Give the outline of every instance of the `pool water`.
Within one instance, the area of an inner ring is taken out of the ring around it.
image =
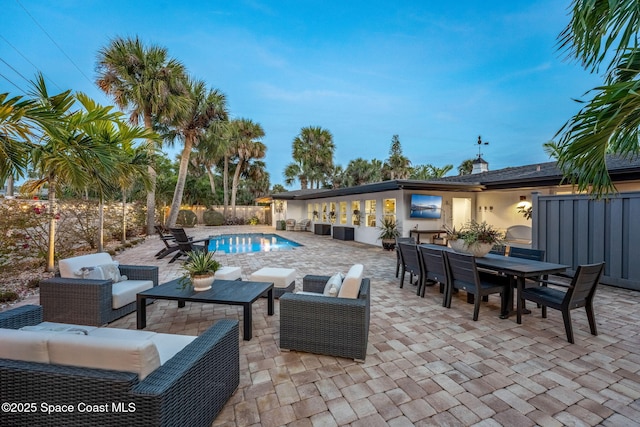
[[[210,237],[209,251],[221,251],[225,253],[239,253],[264,252],[285,250],[289,250],[302,245],[275,234],[252,233],[246,234],[230,234]]]

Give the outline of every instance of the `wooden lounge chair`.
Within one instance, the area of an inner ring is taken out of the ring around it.
[[[171,228],[170,230],[179,248],[177,252],[169,262],[172,263],[182,256],[187,256],[188,252],[195,251],[201,251],[208,252],[208,249],[210,238],[201,239],[195,240],[188,237],[184,229],[185,228]],[[204,244],[197,244],[201,242]]]
[[[165,233],[164,229],[165,228],[159,225],[154,226],[154,227],[161,241],[164,243],[165,247],[156,253],[155,256],[156,258],[161,259],[170,254],[178,250],[179,250],[179,246],[175,242],[175,238],[170,234]]]

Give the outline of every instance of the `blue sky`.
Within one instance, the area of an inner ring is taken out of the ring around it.
[[[557,36],[569,21],[569,0],[503,0],[442,2],[383,1],[178,1],[4,0],[0,20],[0,91],[20,95],[39,69],[46,75],[51,90],[70,89],[87,93],[103,104],[113,103],[94,86],[96,53],[114,37],[139,36],[144,43],[166,47],[170,55],[183,63],[190,74],[225,93],[232,118],[249,118],[263,125],[268,152],[265,159],[272,183],[282,183],[284,166],[291,161],[291,143],[302,127],[318,125],[332,132],[336,147],[334,163],[345,166],[355,157],[387,159],[392,136],[398,133],[404,153],[414,164],[455,165],[478,154],[477,136],[490,143],[481,150],[491,169],[549,161],[542,147],[580,107],[574,100],[600,83],[600,76],[589,74],[557,50]]]

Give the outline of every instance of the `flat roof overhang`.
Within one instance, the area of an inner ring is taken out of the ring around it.
[[[294,191],[271,195],[273,199],[286,200],[307,200],[323,198],[372,193],[399,190],[424,191],[467,191],[478,192],[484,190],[486,187],[478,183],[439,182],[433,181],[407,180],[392,180],[358,186],[334,189],[320,189],[316,191],[311,191],[307,190],[302,192]]]

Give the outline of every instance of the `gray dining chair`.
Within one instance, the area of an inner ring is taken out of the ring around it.
[[[519,296],[520,300],[519,309],[524,306],[524,301],[529,300],[538,303],[542,308],[542,317],[547,318],[547,307],[561,311],[563,318],[568,343],[574,343],[574,339],[570,311],[576,308],[585,307],[591,334],[597,336],[597,329],[593,307],[593,299],[604,268],[604,263],[579,265],[569,286],[565,291],[555,288],[548,287],[549,284],[564,285],[550,281],[541,281],[541,286],[523,289]],[[518,313],[519,319],[521,313]]]
[[[523,259],[527,259],[539,261],[545,261],[545,250],[516,247],[511,247],[509,251],[509,256]]]
[[[449,271],[450,282],[447,291],[448,308],[450,308],[451,298],[451,294],[454,289],[463,290],[474,296],[474,309],[473,320],[477,321],[479,313],[480,303],[482,297],[499,293],[501,297],[501,305],[500,314],[505,315],[507,308],[508,286],[511,286],[509,277],[498,275],[485,275],[481,278],[476,265],[475,256],[452,252],[444,252]]]
[[[420,262],[418,257],[417,244],[399,242],[396,247],[400,252],[400,256],[402,260],[402,268],[399,287],[402,288],[404,283],[405,274],[409,272],[411,284],[420,284],[422,280]],[[414,282],[414,276],[417,276],[417,282]]]
[[[407,243],[416,244],[416,242],[415,238],[411,237],[397,237],[396,240],[396,251],[397,261],[396,266],[395,277],[398,278],[400,269],[403,268],[403,263],[401,257],[401,253],[399,249],[398,248],[398,244],[402,242],[403,243]]]
[[[421,297],[425,297],[426,286],[430,284],[440,284],[440,291],[443,295],[443,306],[446,307],[451,304],[446,298],[451,295],[448,291],[448,287],[450,282],[448,275],[448,270],[445,257],[442,250],[429,248],[422,246],[418,246],[418,255],[419,253],[422,269],[421,276],[422,280],[417,291]]]

